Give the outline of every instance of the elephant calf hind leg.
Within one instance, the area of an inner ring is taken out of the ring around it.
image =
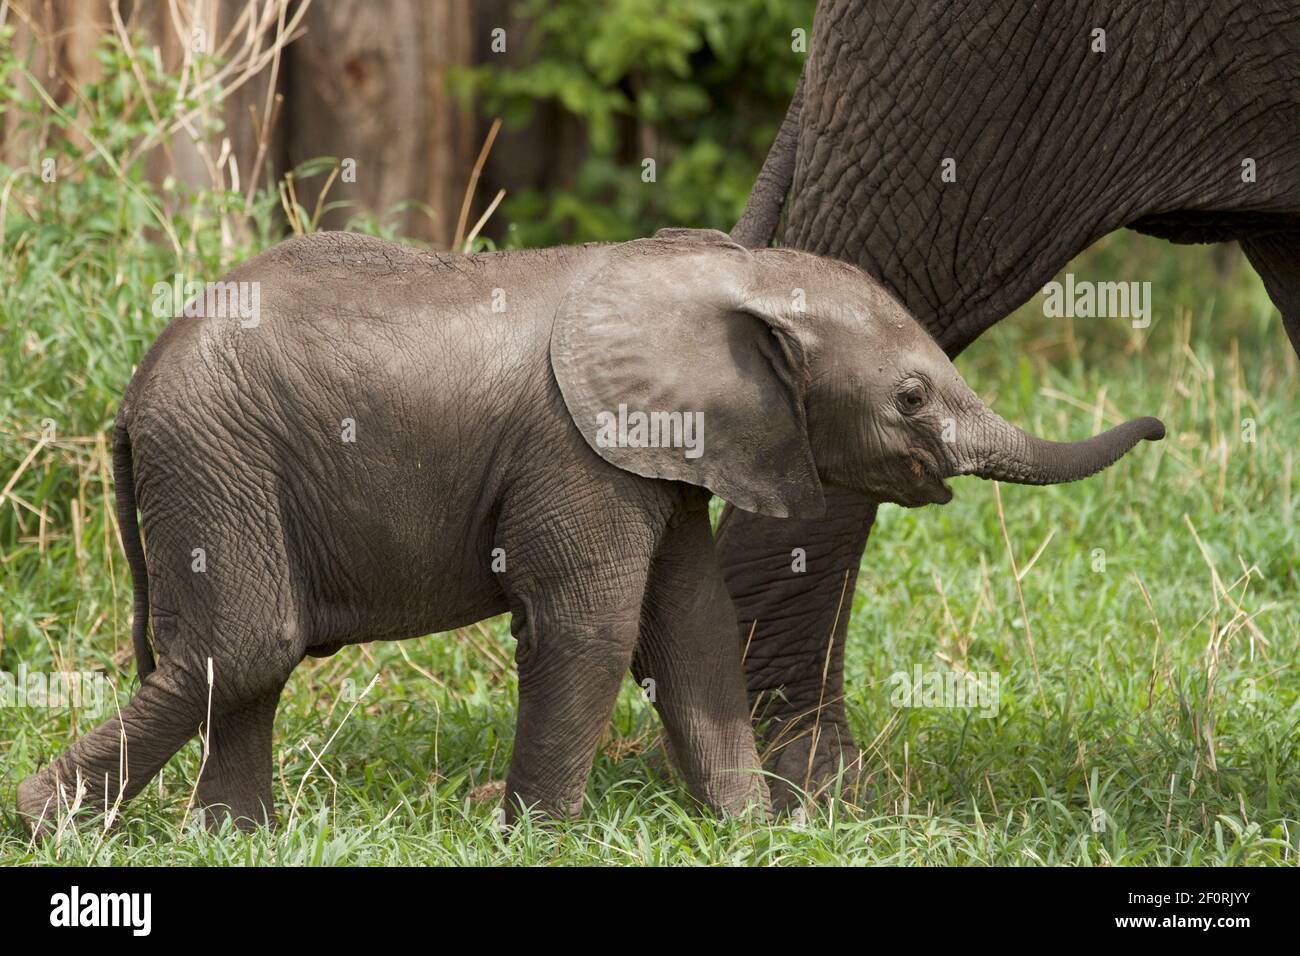
[[[214,715],[208,734],[208,751],[197,789],[197,799],[213,826],[228,816],[242,830],[249,831],[274,822],[272,739],[272,730],[280,693],[279,687],[244,707]]]
[[[21,819],[38,836],[48,831],[75,806],[90,812],[102,811],[135,796],[176,752],[196,734],[205,716],[205,685],[199,675],[166,661],[145,680],[133,699],[116,715],[76,741],[60,758],[19,784],[16,804]],[[78,803],[78,786],[85,788]]]

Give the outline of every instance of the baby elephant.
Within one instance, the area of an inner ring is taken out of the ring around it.
[[[965,474],[1030,484],[1073,481],[1107,467],[1139,441],[1163,436],[1160,422],[1142,418],[1080,443],[1047,443],[1007,424],[980,401],[929,337],[889,295],[852,266],[785,249],[744,250],[719,232],[675,229],[623,244],[458,256],[423,252],[355,234],[327,233],[289,240],[234,269],[226,282],[256,284],[257,317],[176,318],[145,357],[125,394],[112,444],[120,526],[135,585],[134,639],[142,685],[128,705],[18,787],[18,808],[35,827],[57,814],[78,780],[91,807],[135,795],[210,717],[198,801],[249,826],[272,818],[272,725],[281,688],[303,655],[326,655],[347,644],[444,632],[509,610],[517,642],[518,722],[505,806],[568,816],[580,807],[595,750],[626,672],[651,680],[672,754],[693,796],[718,812],[740,811],[768,800],[751,729],[730,601],[714,557],[707,508],[710,492],[761,515],[817,517],[827,485],[910,506],[949,501],[945,478]],[[145,628],[151,614],[157,669]]]

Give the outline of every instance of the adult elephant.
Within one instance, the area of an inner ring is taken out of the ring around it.
[[[1178,242],[1239,241],[1281,314],[1293,346],[1300,350],[1300,7],[1292,0],[1110,0],[1090,4],[1028,0],[822,0],[798,90],[733,237],[750,246],[768,244],[784,211],[783,244],[853,262],[894,291],[952,357],[1035,293],[1076,254],[1112,230],[1125,227]],[[841,493],[821,521],[776,521],[727,509],[718,533],[721,558],[738,613],[751,705],[767,729],[769,771],[805,787],[857,757],[842,703],[843,647],[852,589],[876,509],[873,503]],[[806,549],[806,572],[790,573],[793,548]],[[789,787],[776,787],[774,801],[789,801]]]

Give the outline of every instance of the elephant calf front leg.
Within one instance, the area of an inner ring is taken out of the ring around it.
[[[765,726],[764,763],[770,773],[773,804],[779,810],[797,805],[801,793],[816,793],[843,766],[856,769],[861,760],[845,715],[843,680],[844,643],[860,561],[876,511],[875,504],[853,493],[827,488],[827,517],[814,521],[770,519],[727,508],[718,533],[717,556],[736,610],[750,704],[758,723]]]
[[[586,785],[600,737],[612,715],[619,689],[630,664],[638,631],[635,617],[601,623],[593,621],[549,625],[538,622],[556,619],[550,613],[534,611],[520,636],[516,656],[519,674],[519,705],[514,749],[506,787],[505,811],[507,824],[523,810],[561,818],[574,817],[581,809]]]
[[[575,472],[577,479],[526,486],[504,506],[498,529],[499,545],[510,558],[504,584],[512,615],[511,628],[518,641],[516,652],[519,700],[515,744],[507,780],[504,810],[508,824],[524,809],[567,819],[580,811],[596,748],[611,718],[622,682],[630,667],[637,640],[641,607],[650,566],[674,503],[672,487],[599,466],[593,473]],[[555,535],[538,533],[535,516],[541,511],[554,516]],[[577,511],[576,504],[599,501],[598,509]],[[564,510],[566,501],[574,501],[575,510]]]
[[[757,808],[768,809],[769,800],[751,725],[740,656],[734,642],[735,613],[714,555],[706,504],[702,502],[683,522],[670,530],[653,562],[642,613],[642,629],[632,667],[638,681],[649,691],[664,725],[673,759],[693,796],[717,813],[740,813]]]

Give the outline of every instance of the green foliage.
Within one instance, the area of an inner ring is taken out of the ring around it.
[[[805,54],[793,50],[792,32],[811,29],[814,0],[580,0],[559,4],[541,0],[521,0],[519,11],[531,19],[524,65],[508,67],[489,64],[460,75],[465,85],[479,93],[484,113],[516,126],[536,116],[539,105],[548,105],[575,119],[585,139],[584,158],[561,188],[526,192],[506,200],[504,211],[514,230],[513,241],[525,246],[634,238],[668,225],[729,229],[738,217],[797,80]],[[655,182],[643,182],[643,159],[656,161]]]
[[[199,105],[192,96],[182,96],[177,78],[161,70],[153,52],[141,43],[133,63],[117,41],[104,41],[96,51],[105,68],[103,79],[89,84],[66,107],[55,103],[10,43],[0,43],[0,111],[19,117],[18,127],[32,143],[25,164],[12,168],[0,163],[0,179],[8,188],[2,239],[6,254],[0,260],[0,376],[7,385],[0,393],[0,422],[11,450],[44,419],[53,419],[60,435],[90,434],[111,420],[123,381],[162,323],[149,314],[149,289],[179,272],[192,277],[214,277],[273,240],[278,197],[263,191],[245,208],[245,198],[230,191],[189,188],[170,179],[156,187],[147,177],[147,144],[161,139],[167,126]],[[221,223],[236,212],[241,219],[243,241],[224,236]],[[0,541],[15,533],[14,512],[0,512]],[[68,365],[84,371],[70,379]],[[0,463],[18,464],[6,453]]]

